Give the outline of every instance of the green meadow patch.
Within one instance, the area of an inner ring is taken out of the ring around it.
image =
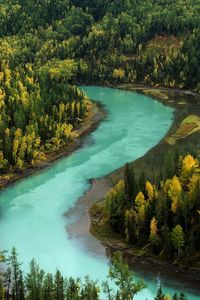
[[[166,142],[171,145],[173,145],[175,144],[177,140],[184,138],[198,131],[200,131],[200,117],[196,115],[190,115],[182,121],[179,127],[175,133],[170,136],[166,138]]]

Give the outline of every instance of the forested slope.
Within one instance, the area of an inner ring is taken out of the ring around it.
[[[64,59],[71,58],[78,62],[79,67],[74,75],[74,79],[78,76],[78,81],[99,82],[119,80],[123,81],[141,81],[175,87],[182,87],[199,90],[200,72],[199,68],[200,20],[200,5],[199,0],[179,0],[175,2],[170,0],[162,1],[131,0],[113,1],[79,1],[71,0],[60,1],[2,1],[0,20],[0,34],[3,39],[1,49],[1,56],[10,59],[13,66],[23,63],[32,63],[36,65],[42,65],[52,59]],[[153,39],[157,36],[165,36],[161,44],[160,38]],[[149,44],[151,40],[155,41]]]
[[[66,144],[73,138],[73,126],[83,118],[86,108],[86,99],[82,92],[78,91],[76,87],[67,84],[66,79],[68,75],[69,71],[66,67],[70,66],[69,61],[62,61],[62,65],[57,62],[59,68],[51,66],[44,66],[39,69],[38,73],[34,72],[31,65],[26,64],[24,67],[20,66],[13,70],[9,66],[9,62],[3,61],[1,65],[0,80],[1,85],[0,90],[0,107],[1,111],[0,120],[0,168],[4,170],[8,168],[22,169],[26,163],[33,165],[39,161],[45,160],[45,153],[49,151],[53,151]]]
[[[199,267],[200,243],[200,180],[199,163],[198,159],[189,154],[184,157],[180,157],[174,156],[170,164],[167,160],[163,169],[165,176],[156,185],[151,183],[146,177],[144,172],[141,172],[140,176],[136,179],[134,170],[127,164],[125,169],[124,180],[119,181],[116,186],[107,193],[103,205],[96,203],[96,210],[99,204],[100,209],[103,214],[102,220],[104,220],[105,226],[109,226],[129,243],[146,251],[152,254],[153,253],[165,259],[189,265]]]
[[[44,0],[37,1],[33,0],[27,1],[8,0],[1,1],[0,8],[0,141],[0,169],[15,168],[21,169],[27,163],[33,163],[44,158],[44,152],[58,149],[60,145],[64,145],[70,140],[72,127],[83,119],[86,109],[86,102],[83,96],[73,85],[79,82],[89,83],[142,82],[150,84],[191,89],[200,92],[200,69],[199,65],[200,57],[200,0],[156,1],[136,0],[108,1],[102,0],[94,1],[60,0],[50,1]]]

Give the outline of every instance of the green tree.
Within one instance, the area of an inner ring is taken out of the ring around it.
[[[4,300],[5,298],[5,289],[3,285],[2,275],[0,273],[0,300]]]
[[[165,300],[165,298],[164,294],[162,290],[162,287],[160,286],[157,292],[157,294],[155,298],[155,300]]]
[[[100,300],[99,296],[99,292],[100,292],[99,288],[96,283],[97,282],[92,281],[88,276],[86,276],[84,285],[82,287],[80,295],[80,298],[84,300]]]
[[[54,295],[54,286],[53,275],[49,273],[44,276],[44,280],[42,292],[42,299],[45,300],[55,300]]]
[[[35,261],[34,258],[30,263],[30,270],[26,278],[26,287],[29,292],[27,300],[37,300],[41,298],[42,296],[42,289],[44,277],[44,272]]]
[[[64,279],[59,270],[57,270],[55,275],[54,282],[55,287],[54,290],[55,288],[54,295],[54,299],[57,300],[64,300]]]
[[[177,251],[178,251],[178,255],[180,256],[182,249],[185,243],[184,234],[183,230],[181,226],[182,225],[178,225],[174,228],[173,228],[171,236],[172,244]]]
[[[18,300],[22,300],[25,298],[24,291],[23,278],[22,273],[20,269],[20,264],[18,261],[16,250],[13,246],[11,254],[8,260],[10,266],[11,272],[11,289],[12,299]]]
[[[142,282],[144,281],[139,281],[135,282],[134,279],[134,275],[133,271],[130,270],[127,264],[123,262],[122,256],[120,252],[116,252],[115,254],[114,252],[113,258],[112,258],[109,270],[109,278],[114,281],[114,282],[119,289],[116,295],[118,294],[118,298],[122,300],[132,300],[136,294],[142,290],[145,286],[146,285]]]
[[[138,192],[137,183],[135,178],[134,169],[130,167],[131,166],[127,163],[125,166],[124,173],[124,182],[125,196],[127,199],[127,208],[129,208],[132,203],[130,202],[133,202]]]

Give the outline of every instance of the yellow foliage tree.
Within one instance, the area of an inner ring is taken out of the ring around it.
[[[187,181],[190,176],[191,176],[194,170],[195,169],[199,168],[199,164],[198,160],[194,158],[191,154],[187,154],[183,160],[182,165],[182,170],[181,175],[184,181]]]
[[[150,238],[155,236],[157,234],[158,230],[157,226],[158,222],[156,218],[154,217],[153,217],[150,224]]]
[[[7,162],[8,163],[6,159],[4,159],[3,153],[4,152],[0,151],[0,169],[3,169],[7,166]]]
[[[188,193],[189,199],[194,200],[195,200],[198,195],[199,191],[200,183],[200,175],[198,174],[194,174],[190,177],[190,181],[188,185]]]
[[[134,211],[135,215],[135,219],[138,226],[137,227],[137,235],[139,238],[140,232],[143,228],[143,226],[145,221],[146,209],[146,203],[145,198],[142,192],[139,192],[137,196],[136,195],[135,203],[135,207],[134,205],[135,210]]]
[[[118,80],[119,79],[120,80],[124,78],[125,76],[125,71],[121,68],[117,69],[114,69],[113,74],[113,78],[117,79]]]
[[[135,206],[137,207],[141,207],[139,206],[144,205],[145,201],[145,199],[144,194],[140,191],[137,195],[135,201]]]
[[[166,296],[165,294],[164,300],[171,300],[171,296],[167,294]]]
[[[181,199],[182,188],[181,183],[178,177],[176,176],[174,176],[170,181],[169,187],[168,194],[172,202],[171,207],[172,212],[175,213],[176,213],[177,209],[179,205],[179,203]]]
[[[152,185],[148,180],[146,183],[146,189],[149,200],[152,201],[155,195],[154,193],[154,189]]]
[[[13,142],[13,146],[12,155],[15,162],[15,163],[17,162],[17,158],[19,147],[21,140],[22,133],[21,129],[18,128],[15,132],[15,134]]]
[[[153,217],[150,223],[150,234],[149,238],[151,242],[155,245],[159,242],[159,237],[157,233],[158,233],[158,222],[156,218],[157,217]]]

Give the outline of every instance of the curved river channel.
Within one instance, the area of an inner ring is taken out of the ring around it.
[[[106,120],[102,121],[97,130],[85,138],[84,146],[68,157],[60,159],[49,167],[30,177],[24,179],[10,186],[0,193],[0,249],[10,249],[14,245],[20,255],[19,259],[23,262],[23,269],[27,271],[30,260],[34,257],[41,267],[46,271],[54,272],[58,268],[67,276],[79,277],[88,274],[94,279],[105,280],[108,273],[108,261],[105,254],[101,255],[84,246],[78,238],[69,237],[66,231],[66,226],[71,220],[63,216],[64,212],[74,207],[77,200],[90,186],[89,179],[103,176],[125,164],[142,156],[162,139],[172,124],[173,116],[173,110],[157,101],[140,94],[114,89],[91,86],[82,88],[92,100],[97,100],[104,105],[108,113]],[[154,278],[145,280],[149,287],[136,296],[136,300],[153,300],[157,286],[156,273]],[[165,283],[165,291],[172,293],[174,289]],[[198,300],[195,295],[189,292],[189,300]]]

